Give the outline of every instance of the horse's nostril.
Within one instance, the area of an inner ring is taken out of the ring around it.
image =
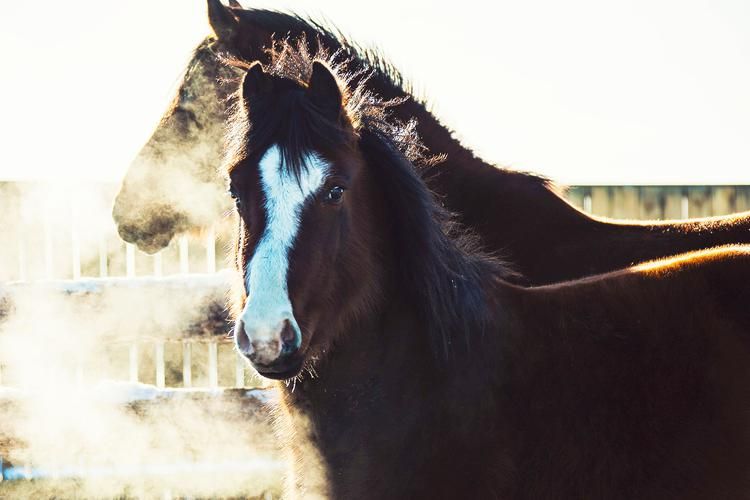
[[[293,328],[289,320],[284,320],[281,333],[281,340],[285,343],[291,343],[295,341],[296,336]]]
[[[279,362],[283,362],[298,350],[301,343],[299,334],[290,321],[284,320],[277,324],[275,328],[269,328],[262,325],[255,325],[251,319],[249,324],[238,318],[234,328],[235,343],[239,351],[256,365],[269,366]]]
[[[299,348],[300,340],[294,328],[289,320],[284,320],[284,322],[280,336],[282,343],[282,354],[287,355],[293,353]]]
[[[245,330],[245,326],[242,320],[238,320],[235,325],[234,331],[234,335],[236,340],[237,345],[241,353],[249,354],[251,347],[249,339],[247,334]]]

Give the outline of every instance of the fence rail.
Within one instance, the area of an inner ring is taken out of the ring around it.
[[[679,219],[716,216],[750,210],[750,186],[740,185],[736,186],[576,186],[569,189],[566,196],[571,203],[585,211],[596,215],[620,219]]]
[[[112,203],[118,187],[112,184],[57,185],[48,183],[6,183],[0,183],[0,232],[7,243],[0,248],[0,282],[63,279],[77,279],[83,277],[119,277],[156,276],[195,273],[212,273],[227,267],[224,250],[232,239],[230,219],[218,220],[215,226],[176,237],[168,247],[154,255],[148,255],[123,242],[119,237],[111,217]]]

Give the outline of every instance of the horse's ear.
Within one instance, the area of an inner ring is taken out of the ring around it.
[[[239,9],[243,9],[242,5],[236,0],[229,0],[228,3],[228,4],[230,7]]]
[[[319,61],[313,61],[312,74],[308,86],[307,92],[311,100],[327,114],[334,118],[338,118],[342,108],[342,94],[335,76],[331,70],[323,63]]]
[[[249,99],[259,94],[269,92],[272,88],[272,82],[268,76],[264,71],[261,63],[255,61],[249,68],[243,78],[242,85],[242,95],[243,99]]]
[[[239,24],[238,20],[229,9],[222,4],[220,0],[207,0],[208,12],[208,17],[209,23],[213,32],[218,39],[224,41],[231,41],[236,34]]]

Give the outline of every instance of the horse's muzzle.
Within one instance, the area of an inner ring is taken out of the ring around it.
[[[235,341],[238,349],[253,365],[261,375],[276,379],[297,375],[302,364],[297,355],[300,347],[297,334],[289,319],[284,319],[272,329],[256,328],[249,332],[247,325],[241,320],[236,321],[234,333]]]

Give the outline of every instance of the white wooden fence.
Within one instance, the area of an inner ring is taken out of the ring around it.
[[[118,237],[111,215],[111,204],[118,187],[112,184],[65,185],[32,183],[0,183],[0,232],[5,244],[0,246],[0,298],[5,297],[5,315],[11,317],[15,296],[31,289],[56,293],[72,304],[94,301],[103,290],[130,291],[131,295],[158,289],[180,293],[180,285],[199,282],[204,294],[211,290],[211,296],[202,305],[207,316],[213,315],[212,331],[198,325],[198,332],[172,331],[153,335],[143,332],[138,336],[113,336],[112,349],[121,351],[121,358],[127,359],[127,370],[115,362],[119,370],[108,374],[109,378],[153,384],[158,387],[258,387],[264,384],[234,351],[232,341],[226,335],[231,325],[221,322],[229,286],[226,248],[231,238],[230,221],[220,221],[214,226],[195,233],[177,236],[167,248],[152,256],[141,252]],[[10,380],[3,374],[3,356],[0,352],[0,385],[23,385],[23,380]],[[93,383],[86,366],[78,366],[79,377]],[[4,307],[0,306],[0,333]],[[125,350],[122,338],[128,338]]]
[[[0,183],[0,231],[4,244],[0,246],[0,298],[5,288],[6,303],[13,303],[13,293],[25,287],[50,287],[72,302],[88,300],[106,286],[117,289],[140,283],[150,290],[159,287],[178,293],[175,288],[191,282],[202,283],[219,291],[207,307],[220,316],[223,305],[222,284],[229,272],[227,255],[233,226],[229,218],[199,232],[175,238],[167,248],[151,257],[119,239],[111,215],[111,205],[118,188],[115,184]],[[256,387],[263,382],[247,371],[242,360],[234,353],[231,341],[224,336],[230,326],[219,319],[214,322],[213,332],[199,327],[199,333],[178,331],[162,332],[155,336],[143,331],[127,339],[127,349],[121,349],[121,357],[127,360],[126,367],[108,376],[123,380],[146,382],[161,387]],[[616,218],[679,218],[717,215],[750,209],[750,186],[579,186],[569,189],[567,196],[571,202],[588,212]],[[3,379],[3,360],[0,352],[0,385],[23,382]],[[122,348],[122,337],[118,337],[112,348]],[[87,378],[86,366],[80,366],[81,378]]]

